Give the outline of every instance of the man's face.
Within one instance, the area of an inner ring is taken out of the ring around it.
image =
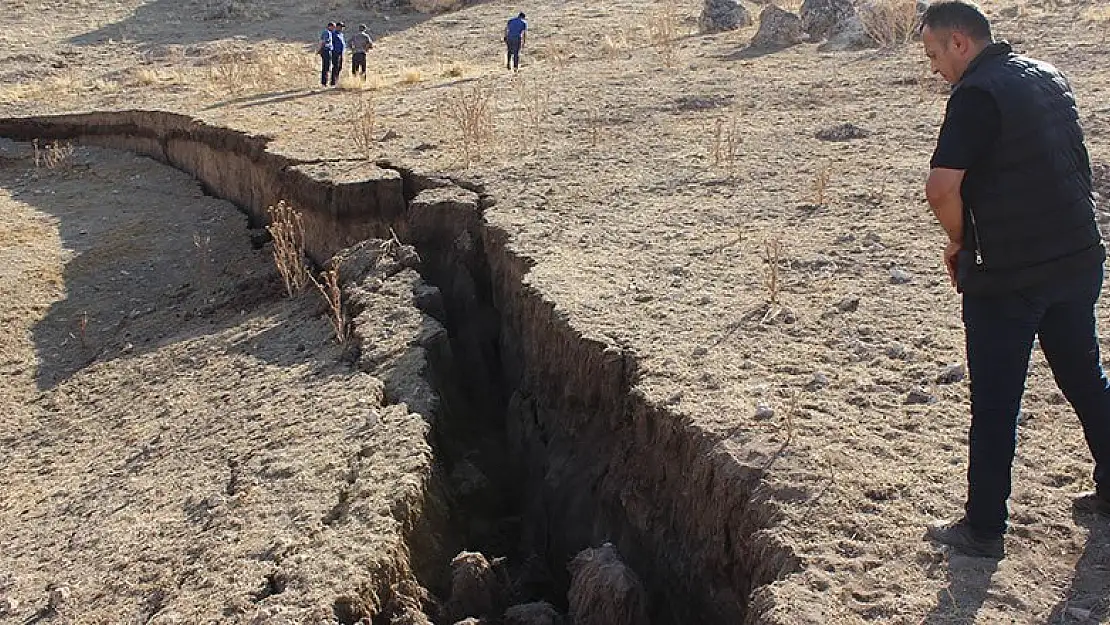
[[[966,42],[957,41],[963,35],[946,30],[934,30],[927,26],[922,31],[922,41],[926,56],[929,58],[931,68],[933,72],[940,75],[950,84],[958,82],[966,68],[967,64],[964,53],[966,46],[961,44]]]
[[[334,31],[335,30],[335,26],[333,25],[329,25],[325,28],[330,31]]]

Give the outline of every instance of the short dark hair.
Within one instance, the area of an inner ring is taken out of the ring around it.
[[[334,27],[335,25],[335,23],[334,22],[330,22],[326,24],[328,25],[326,26],[330,27]]]
[[[522,19],[526,17],[525,13],[524,12],[520,12],[518,16],[518,17]]]
[[[932,30],[944,30],[962,33],[975,41],[991,41],[993,37],[989,20],[975,4],[962,0],[941,0],[929,4],[923,14],[921,20],[922,27],[928,27]]]

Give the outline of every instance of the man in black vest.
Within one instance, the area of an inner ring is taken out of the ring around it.
[[[1085,510],[1110,514],[1110,385],[1101,368],[1094,309],[1103,280],[1104,248],[1095,222],[1090,163],[1069,82],[1052,65],[1015,54],[1006,42],[994,43],[989,22],[976,6],[960,0],[944,0],[931,4],[923,15],[922,41],[933,70],[954,86],[933,157],[926,192],[931,208],[950,239],[943,257],[951,280],[962,295],[972,413],[969,441],[968,490],[964,516],[958,521],[930,526],[928,537],[968,555],[1002,558],[1019,412],[1034,336],[1038,339],[1058,385],[1078,415],[1095,462],[1096,491],[1076,503]]]

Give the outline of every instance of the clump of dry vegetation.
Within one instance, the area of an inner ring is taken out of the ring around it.
[[[676,53],[675,41],[679,37],[680,25],[680,19],[677,7],[674,0],[661,0],[649,15],[647,26],[649,41],[655,47],[666,67],[673,67]]]
[[[723,168],[730,179],[735,175],[736,160],[742,138],[739,128],[737,117],[721,117],[715,121],[713,129],[713,138],[711,152],[713,166]]]
[[[778,237],[770,237],[764,241],[762,257],[765,269],[764,284],[767,296],[766,303],[768,310],[767,315],[772,318],[780,305],[780,296],[782,288],[782,278],[781,265],[785,249],[782,239]]]
[[[816,172],[812,186],[812,198],[811,205],[817,207],[823,207],[827,205],[828,196],[827,193],[832,174],[831,164],[826,163]]]
[[[284,285],[288,296],[293,297],[302,292],[310,277],[305,260],[304,246],[305,242],[303,221],[300,213],[282,199],[277,205],[268,208],[270,224],[267,228],[273,238],[273,253],[275,265]]]
[[[40,147],[39,140],[35,138],[32,142],[34,157],[35,168],[45,167],[48,169],[60,169],[68,167],[71,163],[75,150],[71,142],[52,141],[44,147]]]
[[[916,34],[919,16],[916,0],[874,0],[860,6],[859,11],[860,20],[867,35],[882,47],[887,48],[902,45],[911,41]]]
[[[374,102],[370,95],[359,99],[355,104],[350,122],[353,142],[360,152],[368,159],[373,157],[376,147],[376,134],[377,123]]]
[[[446,94],[440,102],[441,112],[445,123],[455,129],[457,142],[461,153],[464,167],[468,168],[485,154],[493,144],[495,137],[495,128],[493,110],[493,93],[480,85],[467,88],[459,87]]]
[[[522,79],[516,82],[516,88],[521,107],[521,126],[527,130],[528,137],[537,142],[541,141],[546,124],[550,116],[551,93],[550,84],[546,81],[531,79]]]
[[[328,307],[328,315],[337,341],[341,344],[345,344],[348,336],[348,326],[342,303],[342,290],[340,280],[339,264],[333,261],[330,267],[321,272],[321,279],[317,280],[310,272],[308,276],[321,295]]]

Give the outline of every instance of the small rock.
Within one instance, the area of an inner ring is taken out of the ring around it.
[[[755,418],[761,420],[771,419],[774,415],[774,410],[770,405],[761,402],[756,405]]]
[[[53,612],[61,612],[71,597],[71,592],[69,588],[65,586],[58,586],[50,589],[48,599],[48,608]]]
[[[1081,620],[1086,620],[1090,619],[1093,613],[1091,610],[1075,607],[1070,607],[1065,611],[1070,615]]]
[[[858,297],[851,296],[841,299],[836,305],[837,310],[843,313],[854,312],[859,309],[860,301]]]
[[[698,357],[704,356],[708,354],[708,350],[705,346],[700,346],[693,349],[692,355]]]
[[[829,381],[828,377],[822,372],[815,372],[807,386],[807,390],[816,390],[824,387],[828,385]]]
[[[399,138],[401,135],[389,128],[381,137],[379,140],[380,142],[384,142]]]
[[[770,3],[760,12],[760,25],[758,31],[751,41],[750,46],[755,49],[775,49],[787,47],[801,42],[803,38],[800,18],[796,15]]]
[[[7,597],[0,600],[0,616],[14,616],[19,608],[19,602],[14,598]]]
[[[904,270],[899,268],[891,268],[889,273],[892,284],[905,284],[911,282],[913,278],[911,274]]]
[[[515,605],[506,610],[503,621],[504,625],[560,625],[564,622],[563,618],[552,605],[546,602],[537,602],[533,603]]]
[[[412,149],[414,151],[420,152],[433,150],[437,148],[438,146],[432,143],[423,142],[413,146]]]
[[[931,404],[936,401],[935,397],[923,389],[919,388],[913,388],[908,394],[905,400],[905,404]]]
[[[838,142],[861,138],[865,138],[870,135],[869,131],[849,122],[847,122],[820,130],[815,134],[815,138],[826,141]]]
[[[885,348],[885,353],[890,359],[902,360],[906,359],[908,353],[905,347],[898,343],[893,343]]]
[[[959,364],[953,364],[945,367],[942,370],[938,375],[936,380],[938,384],[950,384],[962,381],[965,376],[965,369],[963,365]]]

